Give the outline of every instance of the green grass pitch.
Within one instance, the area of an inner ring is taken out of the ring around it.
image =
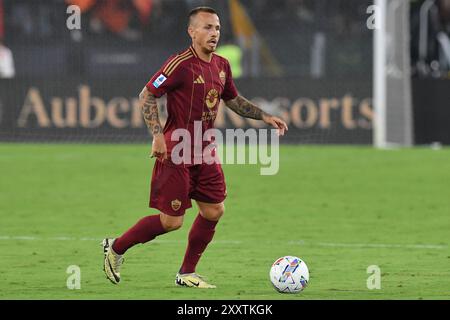
[[[185,250],[187,234],[197,211],[193,208],[186,213],[184,226],[178,231],[158,237],[157,241],[134,247],[126,255],[121,285],[112,285],[103,274],[100,241],[104,236],[117,236],[143,216],[157,213],[147,207],[150,177],[153,165],[147,145],[0,144],[0,299],[424,299],[450,299],[450,149],[434,150],[422,148],[379,151],[369,147],[281,146],[279,174],[272,176],[261,176],[257,165],[224,165],[228,189],[225,214],[218,226],[214,240],[203,256],[197,271],[219,287],[213,291],[174,287],[174,277],[179,267]],[[271,286],[268,276],[269,268],[274,260],[283,255],[297,255],[305,260],[310,270],[310,286],[299,295],[278,294]],[[81,290],[69,290],[66,285],[68,275],[65,270],[72,265],[80,266],[81,273]],[[381,269],[381,289],[368,290],[367,285],[367,267],[375,264]]]

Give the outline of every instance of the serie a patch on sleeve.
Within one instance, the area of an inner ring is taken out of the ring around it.
[[[159,88],[160,85],[164,83],[167,79],[163,74],[160,74],[153,83],[153,85],[155,88]]]

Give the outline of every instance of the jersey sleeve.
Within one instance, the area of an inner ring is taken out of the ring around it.
[[[171,64],[174,59],[173,56],[168,59],[158,71],[152,76],[150,80],[146,85],[147,89],[156,97],[158,98],[169,92],[174,90],[180,86],[182,82],[182,72],[180,72],[179,68],[171,69]]]
[[[226,79],[224,89],[221,98],[225,101],[227,101],[235,98],[238,94],[237,90],[233,81],[231,68],[227,60],[226,62],[226,68],[227,70],[226,75]]]

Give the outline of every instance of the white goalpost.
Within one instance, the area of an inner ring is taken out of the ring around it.
[[[409,0],[375,0],[376,16],[376,26],[374,30],[373,56],[373,88],[374,110],[373,145],[378,148],[384,148],[404,146],[411,146],[413,142],[413,123],[411,89],[410,55]]]

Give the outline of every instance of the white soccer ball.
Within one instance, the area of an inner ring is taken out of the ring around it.
[[[270,279],[274,287],[278,292],[283,293],[298,293],[304,290],[308,284],[309,280],[309,271],[307,266],[305,262],[299,258],[294,256],[285,256],[276,260],[273,264],[270,270]]]

